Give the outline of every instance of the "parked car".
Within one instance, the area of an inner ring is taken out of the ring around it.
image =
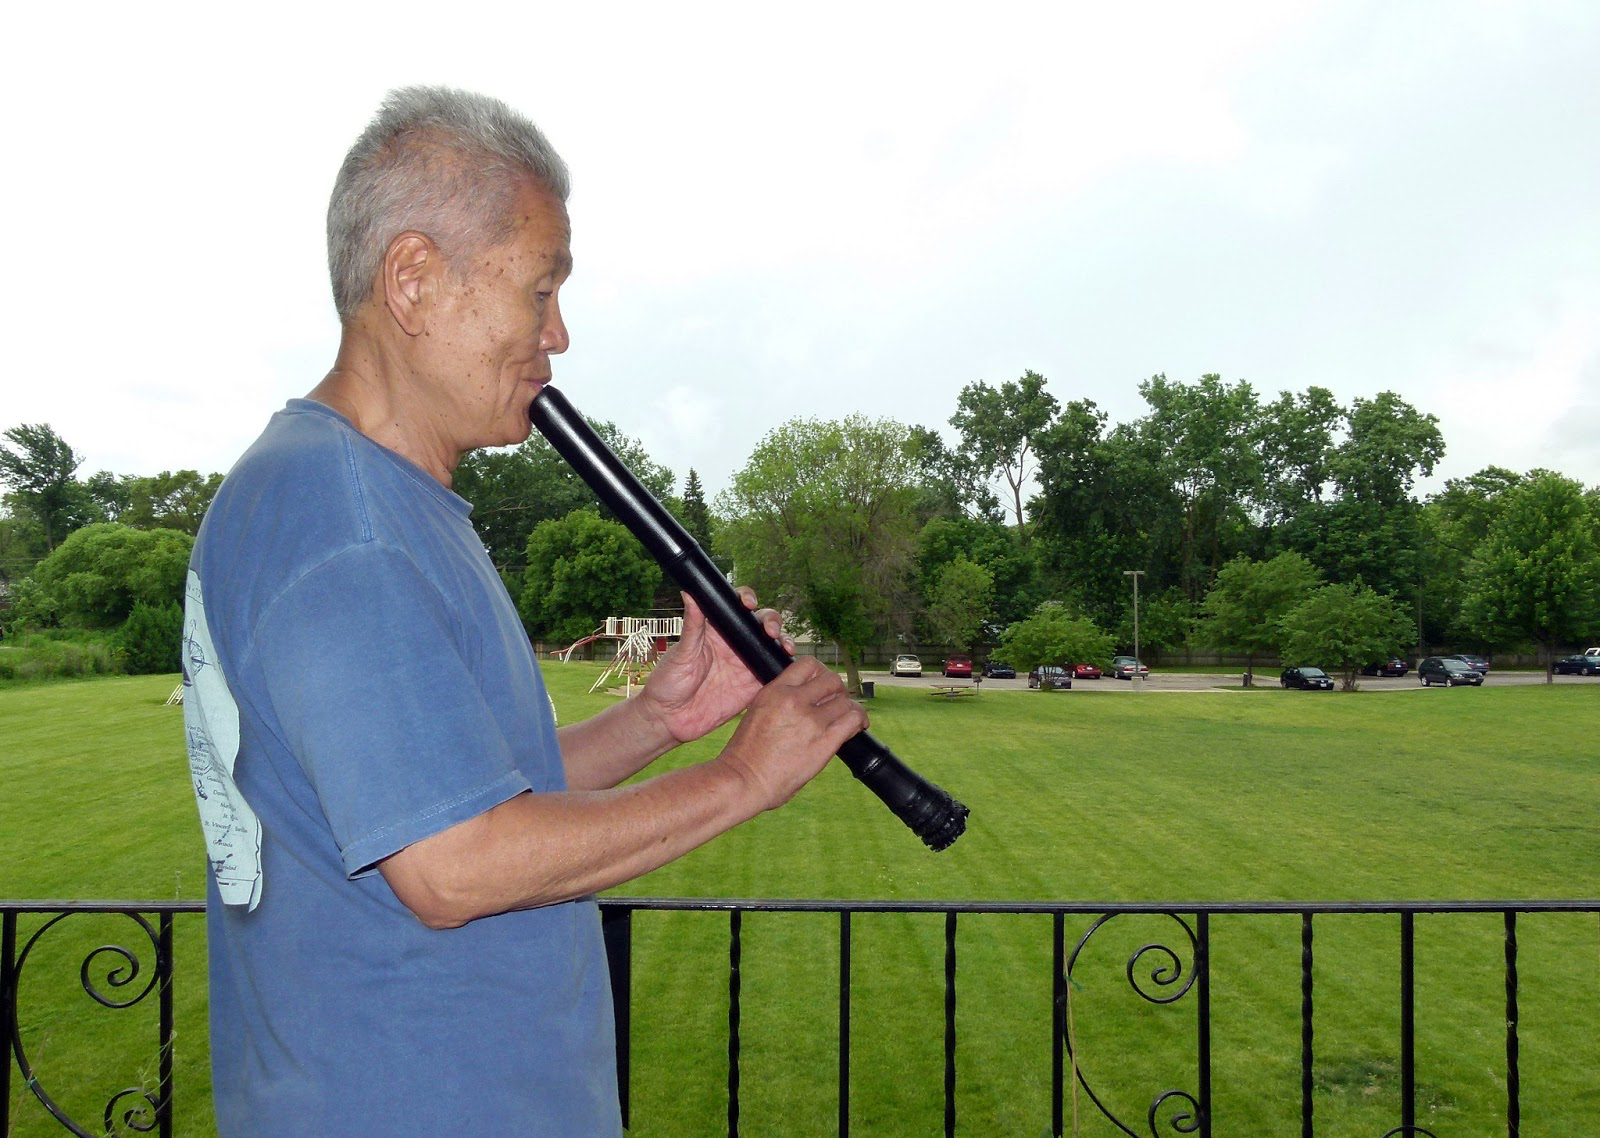
[[[1137,675],[1144,676],[1148,675],[1149,669],[1133,656],[1118,655],[1114,657],[1111,663],[1111,672],[1115,678],[1131,680]]]
[[[1306,666],[1284,668],[1280,676],[1280,684],[1285,688],[1294,688],[1306,690],[1334,690],[1334,683],[1331,677],[1321,668]]]
[[[1600,647],[1590,647],[1584,651],[1583,655],[1593,657],[1600,657]]]
[[[1103,672],[1098,666],[1088,663],[1079,663],[1072,666],[1073,678],[1078,679],[1101,679]]]
[[[1425,658],[1418,666],[1417,673],[1423,686],[1430,686],[1434,683],[1442,683],[1448,686],[1469,685],[1482,685],[1485,676],[1469,664],[1455,656],[1442,657],[1434,656]]]
[[[1482,656],[1471,654],[1455,654],[1452,658],[1465,663],[1481,674],[1487,674],[1490,669],[1489,661]]]
[[[943,675],[948,678],[957,677],[965,677],[970,678],[972,674],[972,663],[970,657],[965,655],[951,655],[944,660]]]
[[[990,660],[985,662],[982,668],[982,673],[985,678],[1015,678],[1016,674],[1014,667],[1007,662]]]
[[[1361,674],[1368,676],[1402,677],[1409,672],[1409,665],[1405,660],[1394,658],[1381,663],[1371,664],[1361,669]]]
[[[916,655],[902,654],[896,656],[889,670],[892,677],[907,676],[920,677],[922,673],[922,663]]]
[[[1600,675],[1600,654],[1594,655],[1581,654],[1568,656],[1554,662],[1553,669],[1556,674],[1591,675]]]
[[[1028,687],[1032,689],[1041,687],[1042,682],[1049,681],[1056,689],[1070,689],[1072,685],[1072,677],[1070,672],[1062,667],[1050,665],[1042,665],[1030,670],[1028,677]]]

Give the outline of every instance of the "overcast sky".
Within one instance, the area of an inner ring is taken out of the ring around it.
[[[1439,419],[1448,454],[1428,489],[1493,463],[1520,471],[1543,465],[1600,485],[1600,3],[1573,2],[1103,3],[1093,4],[521,4],[30,5],[7,16],[8,160],[0,188],[9,230],[0,426],[47,421],[86,458],[79,474],[226,470],[274,410],[321,379],[337,346],[321,233],[327,194],[342,155],[390,87],[426,81],[497,94],[540,124],[571,165],[576,270],[563,295],[573,348],[556,362],[556,381],[582,410],[642,440],[654,459],[720,490],[767,432],[792,417],[865,413],[945,429],[963,385],[1043,372],[1056,399],[1092,398],[1117,422],[1142,415],[1141,378],[1249,380],[1263,397],[1321,384],[1344,403],[1390,389]]]

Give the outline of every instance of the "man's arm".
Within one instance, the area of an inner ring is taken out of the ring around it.
[[[525,793],[401,850],[378,865],[398,898],[431,928],[452,928],[490,914],[560,902],[615,886],[669,862],[758,813],[784,804],[829,761],[846,739],[866,728],[866,715],[848,695],[838,677],[816,660],[798,661],[758,693],[726,747],[715,759],[624,787],[550,794]]]

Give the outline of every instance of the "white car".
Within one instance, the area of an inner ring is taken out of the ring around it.
[[[902,654],[897,656],[890,667],[889,672],[892,677],[907,676],[920,677],[922,673],[922,665],[920,660],[916,655]]]
[[[1600,647],[1590,647],[1583,653],[1585,656],[1596,657],[1600,657]]]

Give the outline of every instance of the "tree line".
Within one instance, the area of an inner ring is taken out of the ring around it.
[[[1131,572],[1140,572],[1144,590],[1137,615],[1142,647],[1164,653],[1192,649],[1326,666],[1346,674],[1393,655],[1417,656],[1437,646],[1480,650],[1537,648],[1547,662],[1558,647],[1600,638],[1600,491],[1551,471],[1514,472],[1491,466],[1424,499],[1415,490],[1446,453],[1436,418],[1389,392],[1343,404],[1319,386],[1264,399],[1249,383],[1208,374],[1188,384],[1155,375],[1138,385],[1146,414],[1117,425],[1089,398],[1058,403],[1041,375],[1030,370],[1014,382],[968,384],[949,420],[956,439],[890,420],[793,421],[770,433],[717,501],[717,545],[747,580],[838,646],[854,683],[863,651],[880,637],[1007,654],[1014,666],[1091,661],[1135,647]]]
[[[853,684],[868,649],[886,641],[976,652],[1009,652],[1017,666],[1088,659],[1133,648],[1133,602],[1127,572],[1140,571],[1139,644],[1152,652],[1219,651],[1255,662],[1279,657],[1348,672],[1386,656],[1453,650],[1537,649],[1542,655],[1600,637],[1600,491],[1553,471],[1514,472],[1491,465],[1424,498],[1416,490],[1446,453],[1437,419],[1389,392],[1343,404],[1320,386],[1264,398],[1251,384],[1210,374],[1185,384],[1157,374],[1139,384],[1145,414],[1115,425],[1090,398],[1057,402],[1043,376],[1030,370],[1013,382],[974,381],[960,391],[945,433],[891,419],[790,420],[765,436],[712,504],[693,469],[683,483],[609,422],[595,428],[730,573],[838,648]],[[86,591],[84,580],[140,561],[171,567],[183,542],[131,533],[192,536],[222,477],[181,470],[152,476],[76,475],[82,460],[45,424],[8,429],[0,442],[0,588],[6,593],[5,628],[108,628],[130,619],[133,604],[177,603],[183,578],[147,572],[142,585]],[[473,522],[535,639],[566,643],[586,635],[608,615],[637,615],[678,604],[658,568],[541,437],[515,447],[466,455],[453,488],[474,505]]]

